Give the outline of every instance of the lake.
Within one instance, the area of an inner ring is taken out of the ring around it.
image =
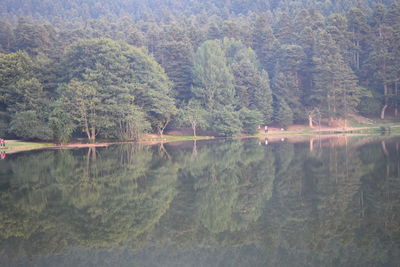
[[[246,266],[400,266],[400,137],[341,137],[288,141],[284,139],[259,140],[255,139],[196,141],[149,146],[135,144],[110,146],[106,148],[90,148],[66,150],[42,150],[12,154],[0,161],[0,266]]]

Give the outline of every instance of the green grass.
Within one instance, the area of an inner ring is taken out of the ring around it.
[[[8,153],[12,153],[16,152],[23,151],[38,149],[54,146],[56,145],[52,143],[42,143],[30,142],[26,142],[15,140],[6,140],[6,147],[2,147],[1,150],[3,150],[7,152]]]

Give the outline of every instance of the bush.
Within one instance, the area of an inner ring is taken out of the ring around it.
[[[362,97],[357,109],[361,115],[368,116],[376,116],[380,114],[380,111],[382,104],[379,98],[380,97],[373,96],[369,97],[369,96],[365,97]]]
[[[250,110],[246,108],[244,108],[240,110],[240,115],[239,115],[242,126],[242,129],[244,133],[249,134],[254,134],[258,133],[258,126],[262,124],[263,122],[263,116],[261,112],[253,110]]]
[[[42,121],[39,118],[35,111],[25,111],[16,113],[10,123],[9,132],[20,138],[27,140],[43,140],[45,141],[52,140],[53,134],[52,130]]]
[[[211,124],[213,130],[215,130],[218,136],[232,136],[237,135],[240,133],[241,123],[240,121],[238,112],[233,111],[225,109],[222,109],[218,111],[215,111],[211,117],[211,119],[210,126]]]
[[[293,113],[291,109],[287,103],[282,99],[277,99],[276,103],[275,104],[274,121],[280,126],[286,129],[289,125],[293,124]]]

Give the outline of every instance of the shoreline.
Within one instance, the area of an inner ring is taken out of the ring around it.
[[[21,140],[8,140],[5,148],[0,148],[0,151],[7,154],[11,154],[25,151],[29,151],[43,149],[70,149],[96,147],[107,147],[111,145],[124,144],[132,144],[151,145],[175,142],[191,141],[210,140],[219,138],[221,137],[209,136],[199,136],[195,137],[191,136],[169,135],[164,135],[163,137],[156,135],[148,135],[147,137],[139,141],[107,141],[95,143],[71,143],[58,145],[53,143],[31,142],[25,142]],[[291,130],[282,130],[275,128],[270,129],[267,134],[261,129],[257,135],[245,135],[230,137],[229,138],[237,139],[248,138],[256,138],[263,139],[267,138],[271,140],[288,139],[298,140],[299,138],[308,136],[317,138],[322,136],[326,138],[331,138],[341,136],[345,136],[349,137],[356,136],[372,136],[380,134],[382,133],[378,130],[383,126],[375,126],[371,127],[348,127],[346,130],[342,128],[326,128],[322,130],[313,130],[302,127],[301,129]],[[389,127],[393,128],[393,131],[386,131],[389,133],[395,135],[400,134],[400,125],[390,125]]]

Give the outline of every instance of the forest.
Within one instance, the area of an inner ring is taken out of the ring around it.
[[[258,125],[270,124],[285,128],[294,123],[311,124],[322,118],[330,125],[338,121],[347,122],[351,114],[383,119],[397,119],[399,102],[400,64],[400,1],[342,0],[254,0],[189,0],[148,1],[142,0],[87,0],[22,1],[4,0],[0,4],[0,137],[67,143],[72,137],[84,137],[93,142],[97,139],[137,140],[147,133],[163,134],[166,129],[176,127],[191,127],[195,136],[198,129],[209,130],[220,136],[231,136],[256,133]]]

